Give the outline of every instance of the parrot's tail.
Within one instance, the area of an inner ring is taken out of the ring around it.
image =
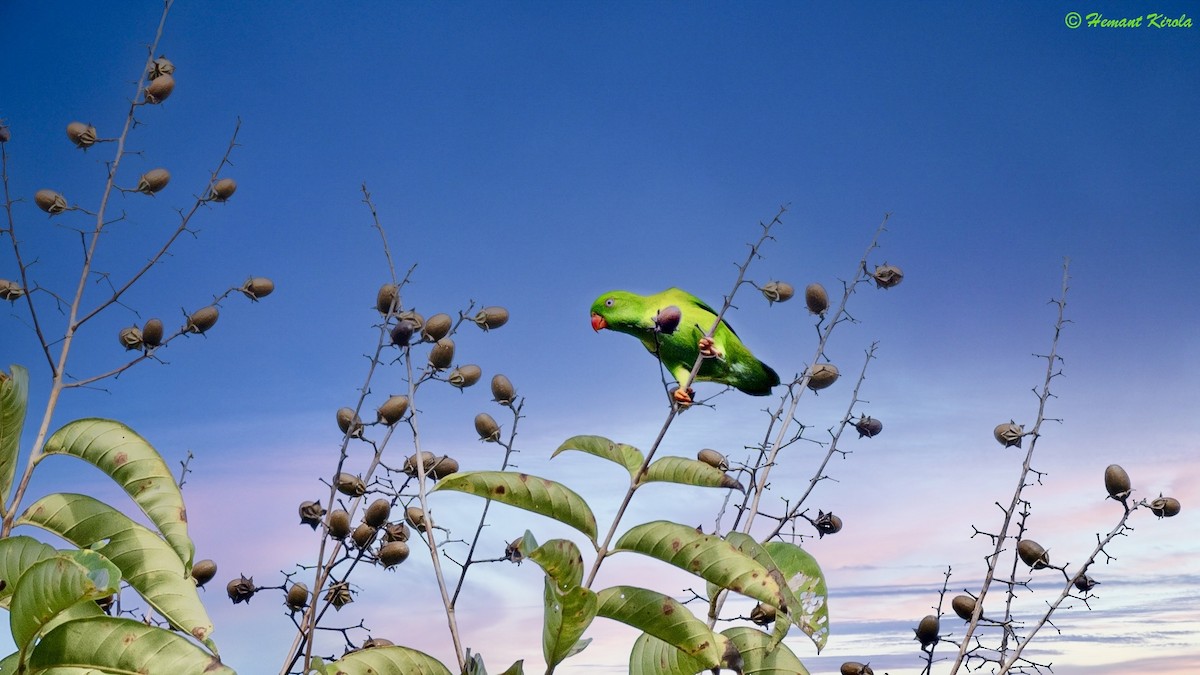
[[[777,373],[770,367],[761,361],[757,361],[757,365],[760,372],[755,373],[753,377],[744,379],[734,386],[745,394],[757,396],[766,396],[771,394],[772,387],[776,386],[780,384],[780,379]]]

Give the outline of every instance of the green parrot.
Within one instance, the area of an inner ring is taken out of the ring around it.
[[[591,307],[591,323],[595,332],[605,328],[636,336],[649,351],[657,356],[680,385],[671,396],[682,405],[691,405],[693,391],[685,387],[696,359],[702,354],[706,356],[695,379],[726,384],[750,395],[762,396],[769,395],[773,386],[781,383],[775,371],[752,355],[726,321],[722,321],[711,339],[704,336],[716,319],[716,311],[695,296],[675,287],[657,294],[644,296],[625,291],[613,291],[600,295]]]

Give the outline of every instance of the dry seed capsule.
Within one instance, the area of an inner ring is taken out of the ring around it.
[[[506,560],[519,564],[524,560],[525,556],[521,550],[521,545],[524,540],[524,536],[516,538],[506,546],[504,556]]]
[[[479,366],[472,364],[467,364],[454,369],[448,376],[448,382],[455,387],[462,389],[473,385],[480,379],[482,372]]]
[[[378,555],[379,562],[386,568],[390,568],[405,561],[409,555],[410,550],[408,545],[402,541],[391,541],[382,545],[379,550]]]
[[[383,526],[383,542],[398,541],[408,541],[410,534],[409,529],[406,523],[402,521],[396,521]]]
[[[168,170],[161,168],[156,168],[143,174],[139,180],[136,190],[145,194],[152,195],[164,189],[169,182],[171,177]]]
[[[136,325],[135,326],[124,328],[119,332],[119,340],[126,350],[142,349],[143,343],[142,332]]]
[[[435,462],[429,474],[435,481],[458,472],[460,468],[459,463],[449,456],[443,456]]]
[[[819,534],[819,538],[823,538],[826,534],[834,534],[838,532],[842,529],[843,525],[842,519],[831,512],[827,513],[819,510],[818,517],[813,523]]]
[[[397,318],[401,322],[407,322],[412,325],[414,334],[415,333],[422,331],[425,325],[425,319],[421,314],[415,311],[409,310],[400,313]]]
[[[345,605],[353,602],[353,596],[348,582],[342,581],[330,585],[325,596],[325,600],[339,610]]]
[[[37,206],[50,215],[55,215],[68,209],[67,203],[63,195],[53,190],[47,189],[37,190],[34,200]]]
[[[1122,501],[1126,500],[1130,494],[1131,488],[1131,481],[1126,471],[1120,466],[1116,464],[1112,464],[1106,468],[1104,476],[1104,481],[1107,492],[1111,498]]]
[[[508,321],[509,315],[508,311],[504,307],[494,306],[490,306],[482,309],[473,317],[473,321],[483,330],[488,330],[498,328],[502,326]]]
[[[263,277],[252,277],[243,284],[240,290],[248,297],[252,300],[256,301],[271,294],[275,287],[271,279]]]
[[[402,471],[410,477],[416,477],[419,471],[418,460],[418,455],[415,453],[405,460]],[[420,468],[424,469],[426,475],[430,474],[437,457],[431,451],[422,451],[420,458]]]
[[[430,317],[425,323],[421,331],[423,340],[434,342],[448,335],[452,325],[452,318],[447,314],[441,312]]]
[[[406,509],[405,518],[407,523],[419,531],[423,533],[431,523],[427,518],[423,510],[418,507],[411,506]]]
[[[750,620],[757,625],[765,627],[775,621],[777,612],[776,608],[759,602],[752,610],[749,616]]]
[[[895,266],[885,264],[881,266],[877,266],[872,276],[876,283],[878,288],[889,289],[901,283],[903,276],[902,270]]]
[[[1005,447],[1021,447],[1023,434],[1023,427],[1010,420],[1011,422],[997,425],[994,430],[994,438]]]
[[[1160,518],[1176,516],[1181,510],[1181,504],[1178,499],[1171,497],[1164,497],[1160,496],[1152,501],[1150,505],[1151,512]]]
[[[322,516],[324,516],[326,512],[319,501],[303,501],[299,507],[300,524],[306,524],[315,530],[320,524]]]
[[[8,143],[11,139],[11,134],[10,130],[8,126],[0,123],[0,143]]]
[[[363,429],[363,423],[360,417],[350,408],[345,407],[338,409],[336,415],[336,420],[339,428],[344,434],[348,434],[352,437],[361,437]]]
[[[145,102],[151,104],[159,104],[172,94],[175,84],[173,76],[169,74],[162,74],[152,80],[145,90]]]
[[[237,188],[237,184],[235,180],[231,178],[223,178],[214,184],[211,191],[210,199],[217,201],[225,201],[231,197],[235,192]]]
[[[959,595],[952,598],[951,606],[955,614],[965,621],[970,621],[975,610],[976,604],[976,600],[968,595]]]
[[[682,318],[682,313],[679,307],[674,305],[670,305],[657,311],[654,319],[655,331],[665,335],[671,335],[677,330]]]
[[[386,400],[377,410],[378,421],[383,422],[386,426],[391,426],[398,422],[405,414],[409,406],[409,397],[402,395],[393,395]]]
[[[338,474],[335,482],[335,486],[338,491],[347,496],[356,497],[363,495],[366,491],[366,487],[364,481],[358,476],[344,472]]]
[[[217,306],[208,306],[195,311],[188,318],[187,324],[185,328],[185,332],[201,333],[205,332],[214,326],[219,317],[219,312]]]
[[[0,279],[0,300],[15,301],[26,294],[18,282],[4,279]]]
[[[411,321],[401,320],[392,328],[390,333],[391,341],[394,346],[401,347],[409,345],[412,336],[414,332],[414,325]]]
[[[161,55],[151,63],[147,71],[147,75],[148,79],[153,80],[164,75],[172,75],[175,70],[175,66],[170,60]]]
[[[1099,583],[1086,574],[1080,574],[1073,582],[1077,590],[1085,593],[1091,590]]]
[[[364,513],[363,522],[372,527],[377,528],[383,525],[387,520],[390,514],[391,509],[391,505],[389,501],[385,499],[377,499],[370,504]]]
[[[933,615],[928,615],[923,617],[914,631],[916,638],[920,643],[922,647],[926,647],[939,641],[940,623],[938,617]]]
[[[1034,569],[1043,569],[1049,566],[1050,562],[1048,554],[1042,546],[1035,541],[1026,539],[1019,541],[1017,551],[1022,561]]]
[[[393,310],[393,304],[397,303],[398,290],[397,284],[387,283],[381,286],[377,294],[376,305],[376,309],[382,314],[386,315]]]
[[[382,638],[369,638],[363,642],[362,649],[368,649],[381,647],[396,646],[392,641]]]
[[[722,471],[728,471],[729,465],[727,460],[724,455],[717,451],[712,449],[702,449],[697,454],[697,460]]]
[[[836,366],[830,363],[821,363],[815,365],[810,368],[809,380],[807,385],[809,389],[816,391],[827,388],[837,380],[840,374]]]
[[[310,597],[310,593],[305,583],[294,583],[288,590],[285,601],[288,608],[294,611],[300,610],[306,607]]]
[[[429,364],[434,368],[438,370],[442,370],[447,368],[452,364],[455,348],[455,344],[451,338],[447,337],[439,340],[435,343],[429,354],[428,359]]]
[[[500,438],[500,427],[492,416],[486,413],[480,413],[475,418],[474,422],[475,428],[481,440],[488,442],[497,442]]]
[[[361,523],[352,533],[351,538],[355,545],[361,549],[368,547],[373,540],[377,530],[373,527],[365,523]]]
[[[241,574],[238,579],[231,580],[227,585],[227,593],[230,599],[236,604],[243,602],[249,602],[257,590],[254,585],[252,577],[248,578]]]
[[[874,675],[874,672],[869,665],[865,665],[858,662],[850,661],[843,663],[840,668],[840,675]]]
[[[498,374],[493,376],[491,383],[491,391],[493,396],[493,400],[502,405],[510,406],[515,397],[515,390],[510,380],[504,374]]]
[[[217,565],[210,559],[205,559],[196,562],[192,567],[191,576],[198,587],[202,587],[214,577],[217,571]]]
[[[859,433],[861,437],[873,437],[881,433],[883,426],[880,420],[864,415],[853,425]]]
[[[337,539],[341,539],[347,536],[350,532],[350,516],[348,512],[342,509],[337,509],[329,513],[327,524],[327,530],[330,536]]]
[[[92,146],[97,140],[97,136],[96,129],[91,125],[76,121],[69,123],[66,129],[67,136],[77,147],[85,149]]]
[[[763,286],[760,290],[766,299],[772,304],[776,302],[785,302],[794,296],[794,287],[789,283],[781,281],[771,281]]]
[[[820,283],[810,283],[805,290],[805,299],[806,305],[811,314],[819,315],[824,313],[829,308],[829,299],[825,288]]]
[[[163,335],[163,322],[155,317],[146,322],[142,329],[142,340],[145,345],[149,347],[156,347],[161,344]]]

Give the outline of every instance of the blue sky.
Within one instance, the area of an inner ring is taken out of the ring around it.
[[[143,111],[122,176],[166,165],[174,180],[155,200],[128,194],[113,206],[129,216],[106,241],[99,267],[118,278],[144,258],[220,158],[239,117],[242,125],[229,174],[240,183],[235,199],[211,209],[137,291],[84,335],[71,371],[83,375],[121,363],[115,333],[141,316],[177,317],[251,275],[271,276],[279,290],[258,305],[231,298],[211,334],[170,345],[167,367],[138,367],[100,391],[71,391],[55,421],[95,415],[126,420],[176,462],[190,449],[197,457],[185,491],[201,556],[218,559],[221,582],[242,571],[267,584],[312,554],[314,538],[295,524],[295,504],[318,495],[339,443],[332,413],[353,401],[375,339],[374,291],[389,275],[359,187],[369,184],[399,267],[417,265],[406,300],[425,314],[483,304],[507,305],[513,320],[491,335],[470,329],[459,342],[460,359],[510,376],[527,402],[518,440],[520,468],[566,481],[591,499],[603,522],[623,488],[586,458],[547,458],[562,439],[594,432],[645,448],[666,413],[655,365],[632,339],[589,329],[587,307],[612,287],[651,293],[675,284],[718,303],[761,222],[788,203],[784,223],[749,276],[841,287],[886,211],[890,229],[871,261],[902,265],[907,277],[894,291],[860,291],[827,356],[854,373],[868,344],[880,341],[862,396],[887,427],[879,438],[854,442],[810,503],[845,516],[846,530],[811,544],[834,589],[833,639],[821,657],[793,637],[795,648],[814,672],[832,672],[843,659],[868,657],[894,674],[920,670],[909,626],[927,612],[949,564],[958,588],[977,584],[983,551],[970,526],[987,529],[1014,482],[1020,459],[990,439],[996,422],[1031,420],[1051,329],[1064,256],[1072,260],[1064,366],[1038,466],[1049,475],[1033,493],[1035,529],[1064,560],[1078,559],[1114,521],[1100,482],[1106,464],[1123,463],[1144,496],[1175,493],[1185,510],[1172,521],[1140,520],[1104,571],[1101,600],[1062,619],[1063,634],[1034,641],[1059,674],[1127,672],[1152,654],[1164,673],[1193,672],[1200,564],[1195,436],[1198,309],[1190,272],[1199,249],[1199,29],[1067,29],[1066,12],[1177,16],[1195,7],[1182,2],[1005,3],[1001,5],[866,3],[176,3],[159,50],[177,64],[177,89],[162,107]],[[120,128],[161,5],[17,2],[0,5],[0,115],[12,128],[8,169],[20,233],[44,286],[68,293],[79,239],[32,207],[32,193],[51,186],[82,204],[96,201],[110,144],[79,153],[62,133],[70,120],[93,122],[103,136]],[[484,569],[468,604],[468,643],[495,668],[520,657],[540,661],[537,569]],[[429,562],[415,557],[352,605],[387,638],[451,658],[429,591]],[[226,662],[246,673],[279,667],[290,624],[273,598],[231,608],[217,586],[208,594]],[[749,291],[729,319],[754,352],[786,377],[803,370],[814,349],[812,322],[798,301],[772,307]],[[732,453],[759,438],[764,401],[727,393],[715,410],[689,411],[673,429],[664,451],[688,456],[705,445]],[[500,414],[483,390],[430,392],[422,432],[469,468],[493,468],[495,449],[474,442],[474,413]],[[628,522],[667,516],[711,523],[720,497],[665,487],[636,504]],[[18,303],[0,314],[1,361],[31,366],[36,402],[49,383]],[[622,672],[631,634],[597,623],[595,644],[569,672]],[[799,417],[818,436],[846,410],[847,380],[803,406]],[[544,521],[498,509],[496,543],[530,527],[544,540],[558,531]],[[659,588],[680,592],[693,582],[636,560],[600,583],[660,573]],[[805,482],[815,465],[811,451],[778,479],[778,493]],[[59,476],[38,476],[37,490],[94,479],[64,462]],[[468,522],[473,503],[448,497],[441,509]],[[396,369],[374,382],[374,392],[401,390]],[[0,277],[15,275],[6,239]],[[1130,615],[1148,629],[1131,636]]]

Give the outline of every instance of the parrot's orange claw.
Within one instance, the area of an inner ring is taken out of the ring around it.
[[[672,391],[672,399],[682,407],[687,407],[693,404],[693,400],[694,390],[690,388],[686,389],[681,388],[677,388]]]
[[[698,342],[699,353],[705,358],[718,358],[722,356],[716,349],[713,340],[707,337],[703,337]]]

